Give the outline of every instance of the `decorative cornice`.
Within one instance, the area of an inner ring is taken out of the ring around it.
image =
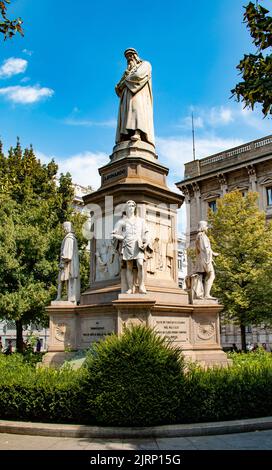
[[[266,178],[261,181],[260,182],[261,185],[265,186],[272,185],[272,177],[268,177]]]
[[[203,200],[206,201],[217,199],[221,197],[221,194],[219,193],[211,192],[209,193],[205,195],[204,194]]]

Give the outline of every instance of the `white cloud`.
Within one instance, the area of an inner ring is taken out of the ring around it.
[[[19,81],[22,83],[26,83],[30,81],[30,77],[26,77],[28,76],[24,77]]]
[[[180,194],[180,190],[174,184],[184,179],[184,164],[193,160],[192,143],[192,137],[180,136],[182,137],[156,138],[156,147],[160,162],[161,163],[169,168],[168,185],[171,190]],[[230,139],[212,136],[210,137],[198,138],[196,142],[196,158],[199,159],[228,149],[239,145],[243,143],[243,139]],[[178,211],[178,232],[189,234],[189,212],[188,208],[184,203]]]
[[[0,88],[0,94],[6,97],[10,101],[14,103],[27,104],[31,104],[40,101],[41,99],[51,97],[54,93],[53,89],[47,88],[42,88],[39,86],[9,86],[11,87]]]
[[[106,127],[115,128],[116,126],[116,121],[115,119],[111,119],[104,121],[96,121],[85,119],[80,119],[68,118],[63,122],[68,125],[74,126],[91,127],[97,126],[98,127]],[[78,112],[77,107],[75,112]]]
[[[222,127],[226,128],[228,125],[228,130],[241,127],[249,133],[252,128],[260,133],[266,135],[271,133],[271,119],[263,118],[260,108],[256,107],[256,109],[252,110],[248,108],[243,108],[243,105],[239,104],[235,104],[231,107],[223,106],[217,106],[209,108],[199,107],[190,108],[190,114],[184,118],[181,119],[175,127],[184,130],[191,131],[192,125],[191,109],[193,109],[194,115],[194,128],[205,132],[210,131],[216,128]],[[253,136],[252,139],[257,138]]]
[[[33,51],[27,49],[23,49],[22,53],[23,52],[25,54],[29,56],[32,56],[33,55]]]
[[[214,107],[209,110],[206,115],[206,120],[209,125],[214,126],[226,125],[233,121],[234,120],[233,111],[229,108],[222,106],[218,107]],[[205,113],[204,115],[204,121],[205,119]]]
[[[12,57],[6,60],[5,60],[3,64],[0,68],[0,78],[8,78],[15,75],[22,73],[24,73],[28,65],[27,61],[23,59]]]
[[[248,108],[244,108],[241,106],[239,110],[239,115],[242,120],[243,124],[243,126],[247,126],[253,128],[258,131],[262,132],[264,134],[271,134],[271,119],[265,118],[262,116],[260,111],[258,110],[252,111],[252,110]]]
[[[109,162],[109,156],[102,152],[93,152],[87,151],[80,153],[76,154],[66,158],[65,160],[53,155],[49,156],[38,151],[34,153],[43,163],[47,163],[54,158],[59,167],[59,173],[64,173],[68,172],[71,174],[73,182],[80,185],[85,186],[91,186],[95,189],[98,189],[100,186],[101,179],[97,169]]]
[[[229,124],[234,121],[235,117],[235,112],[231,108],[223,106],[217,106],[210,108],[203,108],[197,107],[193,108],[191,107],[194,113],[194,125],[195,129],[211,128],[225,126]],[[176,127],[189,130],[192,128],[192,118],[191,114],[180,121]]]
[[[175,181],[181,180],[183,178],[184,170],[184,165],[185,163],[193,160],[192,143],[192,137],[174,137],[164,138],[156,137],[156,144],[159,157],[162,163],[171,168],[171,175],[175,177]],[[196,150],[196,158],[199,159],[225,150],[239,145],[243,143],[243,139],[231,139],[212,136],[211,137],[199,138],[197,139],[195,144]]]
[[[192,116],[188,116],[181,120],[181,121],[176,127],[183,129],[192,129]],[[202,117],[198,116],[196,117],[194,117],[194,128],[197,129],[201,129],[204,127],[204,123]]]

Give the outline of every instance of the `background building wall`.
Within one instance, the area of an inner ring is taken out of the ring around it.
[[[183,193],[190,212],[189,245],[194,246],[198,222],[207,219],[209,208],[216,211],[216,201],[226,193],[235,190],[241,191],[244,195],[249,191],[256,191],[259,195],[259,208],[265,211],[267,220],[272,219],[272,134],[265,137],[199,160],[192,161],[185,164],[185,179],[176,184]],[[248,343],[264,344],[272,351],[272,329],[249,327],[246,334]],[[225,325],[221,324],[221,339],[223,347],[228,348],[234,343],[241,347],[240,331],[237,326],[231,324]],[[192,272],[192,263],[188,259],[188,274]]]

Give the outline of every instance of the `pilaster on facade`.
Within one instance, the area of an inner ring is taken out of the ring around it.
[[[190,186],[192,185],[183,185],[180,189],[183,194],[185,197],[185,203],[188,203],[189,205],[192,195],[192,191],[190,190]]]
[[[251,164],[250,164],[246,166],[249,178],[249,183],[250,181],[252,191],[257,192],[257,176],[256,169],[255,165]]]
[[[193,191],[194,191],[194,195],[196,203],[197,217],[198,220],[201,220],[202,216],[201,199],[201,191],[200,187],[198,183],[194,182],[192,185]]]
[[[227,175],[224,173],[218,173],[217,176],[218,181],[220,186],[220,188],[222,192],[222,196],[223,196],[228,192],[228,188]]]

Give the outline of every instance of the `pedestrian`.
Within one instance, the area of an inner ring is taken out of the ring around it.
[[[37,353],[41,352],[41,348],[42,344],[40,338],[38,338],[36,345],[36,351]]]
[[[5,354],[8,355],[12,354],[13,351],[12,342],[10,338],[8,341],[7,347],[5,351]]]
[[[3,349],[2,339],[0,336],[0,353],[1,353]]]

